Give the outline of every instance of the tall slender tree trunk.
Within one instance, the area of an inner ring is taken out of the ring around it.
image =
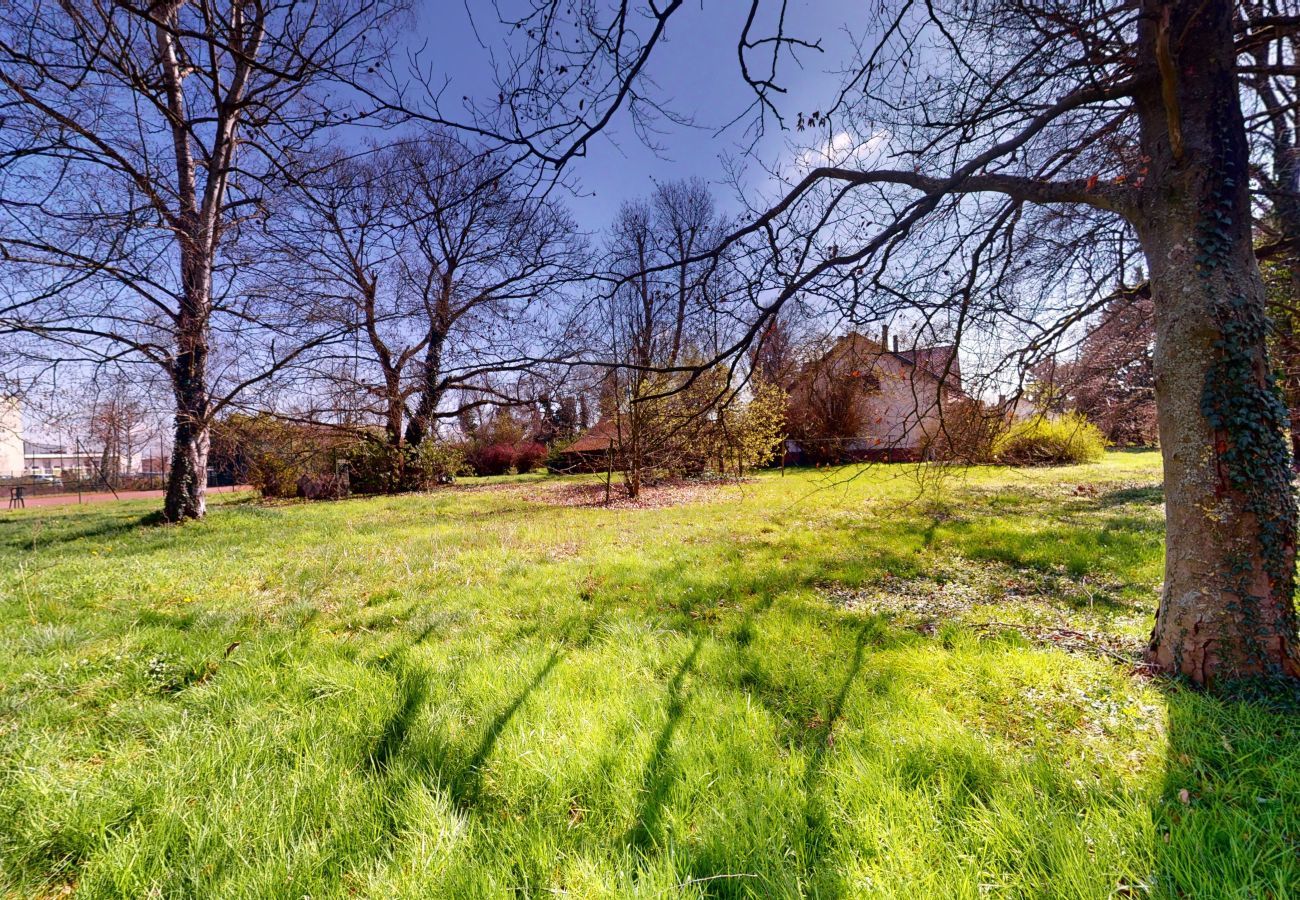
[[[179,202],[177,222],[181,294],[175,325],[176,353],[168,368],[176,403],[172,464],[164,504],[164,520],[173,523],[204,517],[206,511],[207,463],[210,440],[211,403],[206,367],[209,344],[213,268],[219,216],[228,175],[223,167],[233,161],[236,114],[219,116],[208,169],[208,181],[200,195],[184,86],[186,74],[174,29],[183,0],[169,0],[156,8],[158,23],[155,34],[162,78],[160,83],[167,102],[176,173],[176,191]]]
[[[1281,298],[1270,293],[1270,312],[1274,317],[1275,334],[1273,344],[1285,399],[1289,407],[1293,462],[1300,458],[1300,336],[1296,331],[1297,314],[1296,305],[1300,300],[1300,134],[1296,133],[1295,119],[1286,99],[1266,75],[1258,74],[1253,78],[1254,95],[1269,117],[1264,130],[1271,135],[1272,179],[1266,186],[1267,199],[1272,207],[1272,224],[1284,243],[1283,261],[1288,277],[1288,289]],[[1268,48],[1254,50],[1254,61],[1262,67],[1271,61]]]
[[[210,442],[210,402],[206,369],[209,335],[211,269],[201,260],[186,260],[187,252],[183,250],[182,267],[185,291],[177,327],[178,353],[170,370],[176,406],[172,463],[164,503],[164,520],[174,523],[204,517],[206,509],[207,465]]]
[[[644,461],[642,457],[638,430],[634,425],[630,438],[630,451],[628,455],[627,488],[627,494],[630,499],[636,499],[640,497],[641,493]]]
[[[1146,0],[1139,51],[1149,68],[1151,89],[1138,97],[1143,149],[1149,170],[1138,228],[1150,269],[1156,313],[1155,373],[1159,428],[1164,465],[1167,534],[1165,580],[1147,659],[1160,669],[1207,684],[1254,676],[1300,676],[1293,598],[1296,518],[1289,450],[1284,434],[1287,414],[1270,376],[1266,350],[1265,291],[1253,250],[1246,141],[1233,64],[1232,4],[1182,0],[1167,4]]]
[[[1284,398],[1288,406],[1293,462],[1300,458],[1300,335],[1296,331],[1297,312],[1294,305],[1300,302],[1300,159],[1294,146],[1288,144],[1274,148],[1274,191],[1273,202],[1275,223],[1287,244],[1285,259],[1289,286],[1288,304],[1274,310],[1276,364],[1280,370]]]
[[[404,441],[405,402],[401,395],[400,376],[394,372],[385,372],[385,398],[386,420],[385,430],[388,443],[394,449],[401,449]]]

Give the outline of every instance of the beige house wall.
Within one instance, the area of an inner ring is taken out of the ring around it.
[[[879,446],[900,449],[921,449],[941,426],[940,385],[935,378],[890,355],[881,357],[874,367],[881,386],[878,394],[864,398],[866,409],[866,426],[864,438],[880,441]]]
[[[886,350],[883,344],[860,335],[852,335],[841,339],[828,355],[814,376],[813,390],[826,390],[826,379],[853,376],[873,376],[879,388],[865,390],[858,401],[863,425],[857,450],[896,450],[919,451],[940,431],[942,424],[942,404],[954,394],[933,375],[897,354]]]

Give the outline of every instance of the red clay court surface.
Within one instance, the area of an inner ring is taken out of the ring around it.
[[[116,496],[110,492],[83,493],[79,497],[76,493],[29,496],[25,497],[25,508],[29,508],[94,503],[111,502],[117,500],[162,499],[165,493],[163,490],[147,490],[145,491],[120,491]],[[208,488],[209,495],[232,493],[252,489],[245,484],[232,487]],[[4,494],[0,494],[0,511],[7,511],[7,500]]]

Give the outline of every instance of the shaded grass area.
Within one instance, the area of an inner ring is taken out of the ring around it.
[[[1048,620],[1136,642],[1150,626],[1162,550],[1157,458],[1116,453],[1097,466],[1024,472],[982,468],[930,483],[924,495],[905,466],[767,475],[704,504],[652,510],[572,509],[545,504],[540,479],[412,496],[309,505],[218,504],[206,522],[178,529],[146,526],[147,503],[29,511],[0,519],[0,887],[11,896],[321,897],[670,896],[707,897],[1287,897],[1300,881],[1300,726],[1260,703],[1228,703],[1135,677],[1107,656],[1038,647],[1017,628]],[[907,610],[857,600],[905,595]],[[914,611],[934,608],[932,627],[917,629]]]

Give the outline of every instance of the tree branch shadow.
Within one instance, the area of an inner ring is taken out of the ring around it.
[[[0,546],[17,551],[49,550],[87,540],[102,540],[115,538],[134,531],[163,524],[162,513],[157,511],[144,514],[123,515],[117,511],[103,521],[77,528],[74,517],[67,515],[46,517],[36,516],[17,518],[10,517],[0,522]],[[139,551],[133,549],[119,552],[147,552],[155,548],[152,541],[149,546]]]
[[[480,803],[482,790],[482,769],[494,749],[502,734],[520,709],[554,669],[567,653],[567,648],[557,647],[552,650],[544,664],[502,710],[492,719],[474,751],[460,771],[450,779],[447,789],[457,807],[463,810],[468,810]]]
[[[371,771],[380,776],[387,775],[395,756],[406,742],[411,727],[427,695],[427,679],[425,673],[408,666],[403,666],[398,673],[398,686],[400,701],[397,708],[387,721],[367,758]]]
[[[834,729],[841,717],[849,694],[861,671],[865,649],[876,629],[873,621],[868,620],[859,627],[855,641],[853,656],[837,692],[828,705],[824,722],[817,731],[806,767],[803,787],[805,796],[803,845],[804,867],[810,882],[824,872],[822,862],[833,839],[833,830],[820,789],[825,770],[827,758],[834,746]]]
[[[704,634],[696,635],[690,651],[677,668],[668,683],[666,691],[666,719],[657,737],[643,772],[641,789],[644,799],[638,812],[636,823],[624,837],[625,845],[643,855],[658,843],[660,837],[661,821],[666,800],[674,779],[671,768],[670,747],[677,728],[686,708],[683,686],[685,678],[693,668],[703,643]]]

